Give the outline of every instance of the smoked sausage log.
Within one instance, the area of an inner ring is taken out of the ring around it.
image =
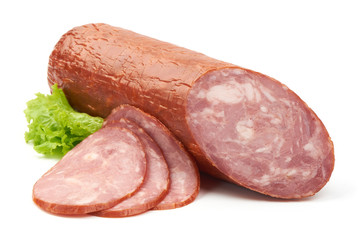
[[[183,143],[194,156],[201,170],[215,176],[270,196],[287,199],[307,197],[317,193],[328,181],[334,168],[334,147],[327,131],[320,119],[295,93],[276,80],[265,75],[208,57],[202,54],[123,29],[103,24],[90,24],[75,28],[64,34],[55,47],[50,57],[48,71],[48,85],[58,84],[64,91],[71,105],[77,110],[97,116],[106,117],[116,107],[121,104],[133,105],[154,116],[167,126]]]

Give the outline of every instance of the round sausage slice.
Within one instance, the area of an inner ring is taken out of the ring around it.
[[[53,167],[36,182],[33,189],[33,200],[39,207],[49,212],[59,214],[83,214],[110,208],[132,195],[143,183],[146,172],[146,159],[144,151],[140,141],[133,133],[125,129],[108,127],[99,130],[88,137],[70,151]]]
[[[145,130],[148,135],[158,144],[162,151],[170,171],[170,187],[166,197],[153,209],[170,209],[184,206],[192,202],[196,197],[199,191],[200,186],[199,173],[195,164],[191,157],[183,146],[163,124],[158,120],[150,115],[147,114],[139,109],[129,105],[121,105],[113,110],[111,114],[104,120],[104,126],[111,125],[113,121],[117,121],[122,118],[128,119],[136,123]]]
[[[93,213],[91,214],[103,217],[123,217],[135,215],[142,213],[154,207],[160,203],[168,192],[170,182],[167,164],[159,147],[149,136],[143,129],[133,122],[126,119],[121,119],[117,121],[108,122],[106,127],[122,127],[130,130],[139,137],[140,140],[144,147],[144,149],[147,159],[147,173],[143,184],[139,190],[134,195],[118,204],[112,208]]]

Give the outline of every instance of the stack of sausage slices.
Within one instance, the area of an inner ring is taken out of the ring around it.
[[[123,217],[135,215],[145,212],[151,209],[171,209],[184,206],[192,202],[196,197],[199,191],[199,173],[195,163],[183,146],[163,124],[155,118],[130,105],[121,105],[113,110],[105,120],[102,128],[85,139],[70,151],[35,183],[33,190],[33,200],[41,208],[51,213],[68,215],[89,214],[104,217]]]

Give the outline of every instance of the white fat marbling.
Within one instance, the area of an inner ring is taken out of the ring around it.
[[[256,98],[258,102],[258,98],[260,97],[261,99],[260,94],[257,90],[257,89],[254,88],[252,84],[248,83],[243,83],[245,84],[241,84],[246,98],[250,101],[254,101]]]
[[[280,176],[285,176],[291,177],[297,174],[298,174],[298,170],[295,168],[289,168],[283,169],[279,167],[276,167],[272,165],[269,166],[270,172],[269,174],[265,174],[259,178],[257,179],[255,179],[252,181],[263,186],[265,186],[271,183],[272,181]],[[303,172],[302,174],[304,178],[309,176],[310,174],[310,172],[305,174]]]
[[[270,122],[275,125],[277,125],[281,123],[283,121],[279,118],[275,117],[271,119]]]
[[[268,111],[268,108],[264,106],[260,106],[260,110],[265,113],[269,112]]]
[[[78,185],[83,185],[83,182],[78,179],[74,177],[69,177],[64,179],[66,183]]]
[[[254,179],[253,181],[263,186],[269,185],[270,183],[271,176],[266,174],[265,174],[259,179]]]
[[[237,131],[239,136],[244,140],[248,140],[252,138],[254,134],[253,126],[253,122],[250,120],[246,121],[239,121],[236,126],[236,131]]]
[[[224,117],[224,111],[221,111],[217,112],[213,110],[215,109],[209,108],[204,108],[202,112],[200,113],[202,116],[209,117],[211,116],[216,117],[220,117],[218,118]]]
[[[296,174],[297,173],[297,169],[291,169],[287,174],[287,176],[292,176]]]
[[[233,72],[235,75],[240,75],[246,73],[244,70],[240,69],[234,69]]]
[[[303,177],[305,177],[309,176],[311,172],[309,171],[303,171],[302,174]]]
[[[261,93],[256,89],[254,90],[255,94],[255,99],[257,103],[258,101],[258,104],[261,100]]]
[[[91,194],[90,194],[83,198],[77,200],[76,203],[76,204],[80,205],[89,204],[95,201],[98,197],[98,193],[94,192]]]
[[[98,137],[93,140],[92,141],[93,144],[95,144],[95,143],[103,141],[105,139],[102,137]],[[71,153],[71,152],[72,151],[68,152]],[[91,134],[90,137],[92,136]]]
[[[293,106],[292,105],[290,101],[286,99],[283,98],[279,100],[289,107]]]
[[[200,99],[204,99],[206,96],[206,91],[202,89],[200,92],[199,90],[199,93],[195,96]]]
[[[303,148],[307,153],[309,156],[315,159],[319,157],[320,155],[321,157],[321,149],[320,149],[314,145],[314,144],[311,140],[310,138],[310,141],[306,144],[303,146]]]
[[[227,71],[221,71],[221,75],[225,77],[229,76],[229,72]]]
[[[134,141],[137,141],[137,138],[133,135],[135,134],[129,133],[131,132],[126,132],[126,135]]]
[[[157,154],[152,148],[148,148],[148,151],[147,152],[151,158],[157,158],[158,155]],[[159,161],[158,164],[161,164]]]
[[[209,77],[209,81],[215,81],[217,77],[216,75],[213,75]]]
[[[224,116],[225,118],[225,112],[223,111],[216,111],[212,108],[205,108],[200,112],[193,113],[192,112],[191,117],[196,118],[200,116],[201,118],[205,118],[209,121],[214,122],[212,123],[217,123],[221,124],[223,121]]]
[[[272,95],[268,89],[264,87],[261,87],[261,90],[264,96],[271,102],[275,102],[276,100]]]
[[[282,84],[282,88],[286,91],[290,90],[289,89],[287,86],[283,85]]]
[[[271,145],[267,145],[267,146],[260,148],[259,148],[254,152],[259,153],[270,153],[270,152],[272,149]]]
[[[315,149],[315,148],[312,142],[310,142],[305,145],[303,146],[305,147],[303,147],[305,151],[314,151]]]
[[[97,153],[91,152],[89,153],[84,156],[84,160],[88,161],[92,161],[98,158],[99,156]]]
[[[207,93],[207,97],[206,97],[209,102],[221,102],[229,104],[236,104],[242,101],[244,97],[243,91],[241,91],[241,84],[238,83],[234,81],[230,81],[230,82],[223,84],[214,86],[209,89]]]

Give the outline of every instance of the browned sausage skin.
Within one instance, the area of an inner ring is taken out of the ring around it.
[[[133,105],[156,117],[168,127],[184,144],[195,157],[201,170],[211,174],[268,195],[281,198],[299,198],[313,195],[323,187],[329,179],[334,166],[334,148],[326,129],[314,112],[293,92],[277,81],[265,75],[208,57],[202,54],[125,30],[104,24],[90,24],[72,29],[61,38],[50,57],[48,79],[50,85],[58,83],[69,99],[71,105],[80,111],[89,113],[93,115],[105,117],[117,106],[123,103]]]

